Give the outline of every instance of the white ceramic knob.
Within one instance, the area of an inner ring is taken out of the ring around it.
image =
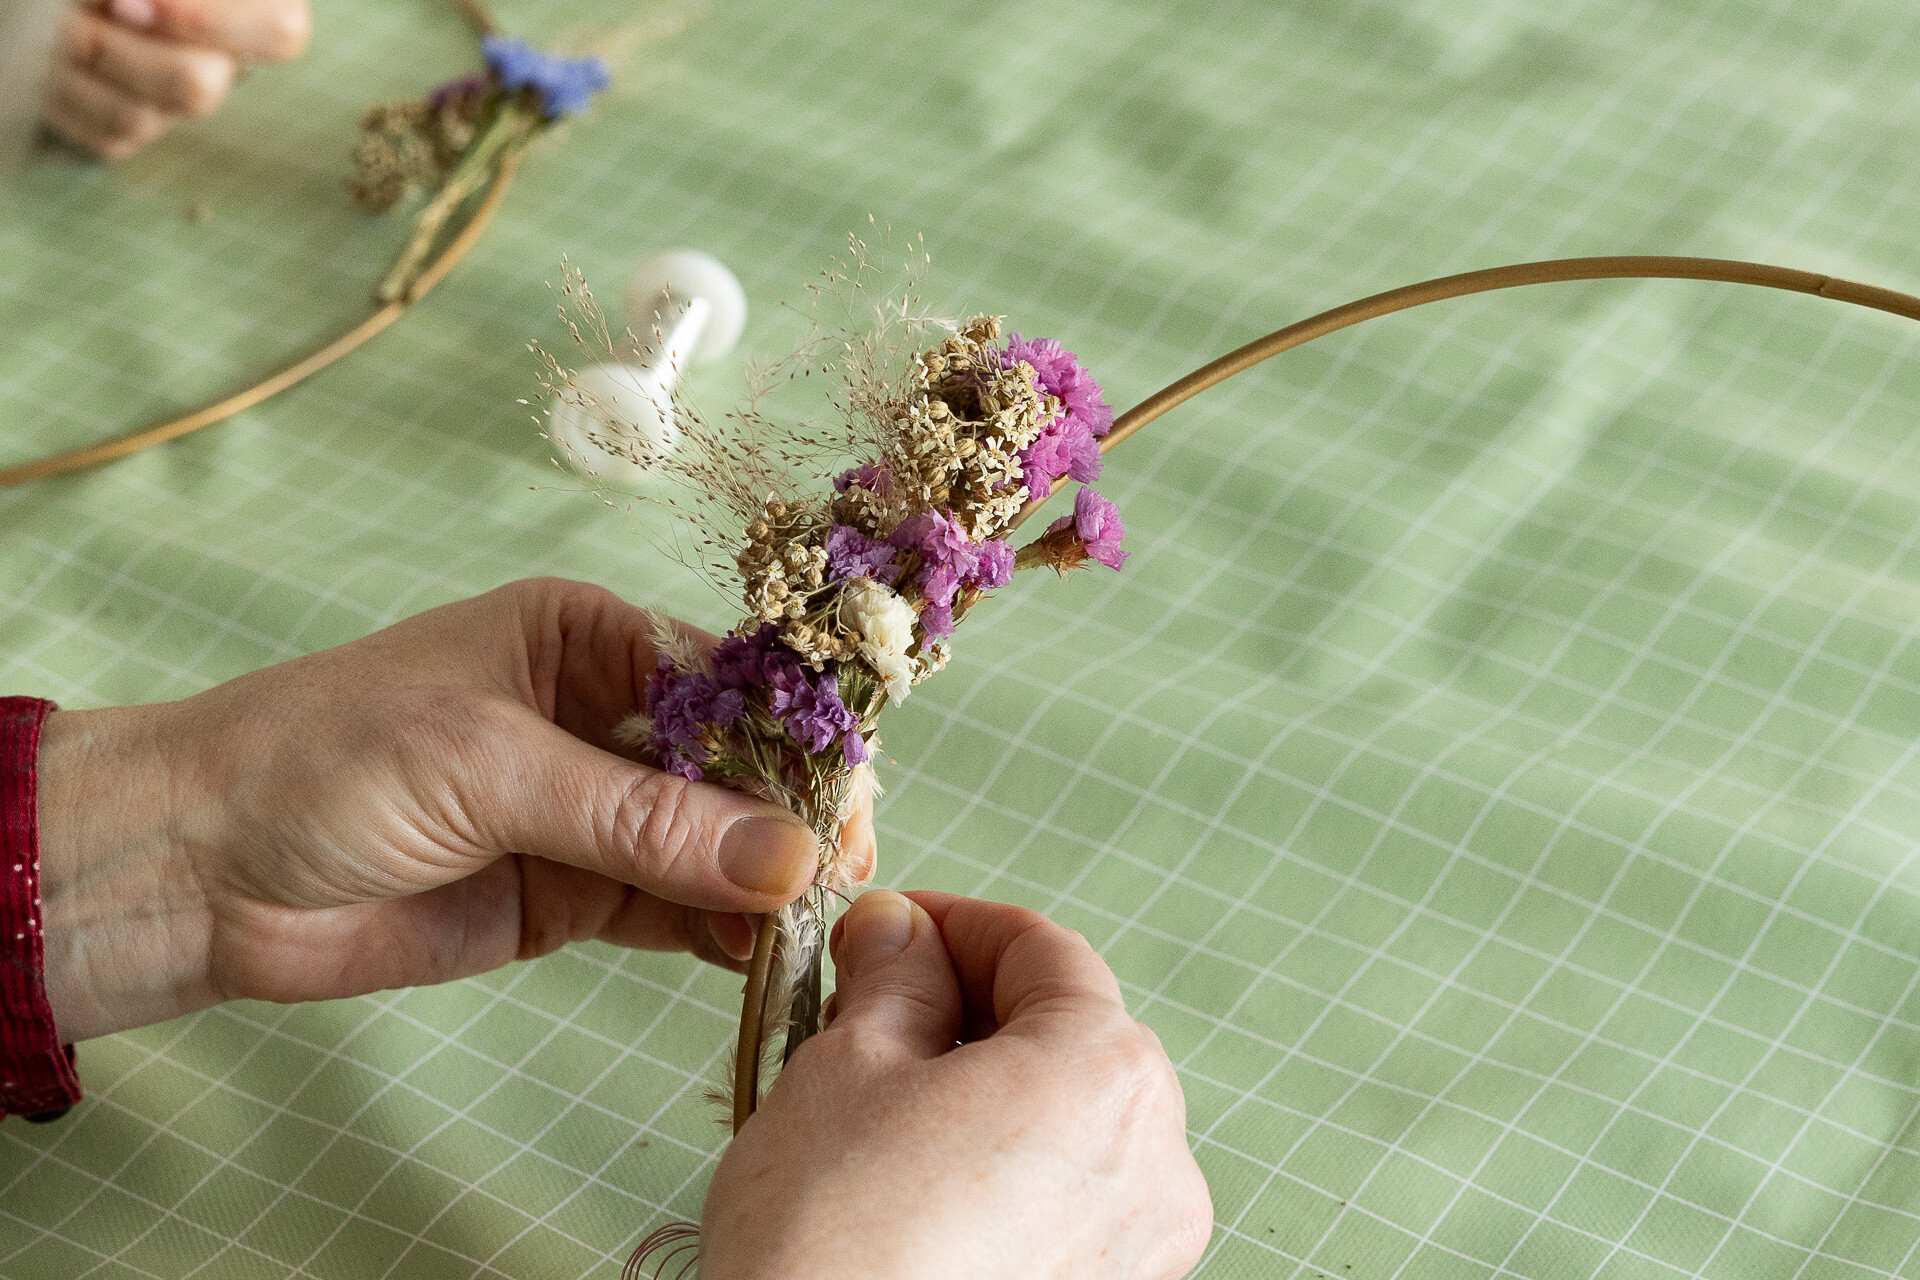
[[[550,410],[548,431],[567,463],[613,487],[636,488],[675,447],[680,435],[673,412],[673,390],[688,363],[721,358],[735,345],[745,324],[745,292],[729,269],[708,254],[679,249],[651,259],[637,268],[625,292],[624,308],[632,341],[620,344],[617,360],[575,373]]]
[[[703,330],[688,354],[695,363],[707,363],[725,356],[738,343],[747,319],[746,293],[735,275],[714,256],[691,248],[664,252],[640,264],[628,281],[622,300],[627,327],[637,340],[633,355],[642,355],[654,346],[653,330],[671,327],[674,314],[694,300],[704,300],[710,308]]]
[[[581,472],[619,489],[637,487],[673,449],[680,435],[672,413],[671,386],[663,387],[650,369],[610,361],[575,372],[550,409],[548,432],[562,460]]]

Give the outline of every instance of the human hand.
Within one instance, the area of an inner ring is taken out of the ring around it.
[[[702,1280],[911,1280],[965,1276],[972,1280],[1173,1280],[1195,1265],[1209,1237],[1213,1213],[1205,1182],[1186,1144],[1184,1098],[1157,1037],[1127,1016],[1113,975],[1080,935],[1021,908],[940,894],[873,891],[858,899],[831,936],[839,981],[828,1028],[802,1045],[721,1161],[706,1202],[699,1263]]]
[[[311,27],[306,0],[84,0],[64,17],[44,110],[45,124],[65,139],[110,161],[128,158],[161,136],[181,118],[209,114],[219,106],[247,63],[284,61],[303,50]]]
[[[691,783],[614,754],[613,728],[634,710],[654,663],[648,615],[597,587],[538,579],[429,611],[359,641],[249,674],[178,703],[51,715],[40,753],[40,819],[47,992],[57,1027],[66,1039],[85,1039],[241,997],[292,1002],[449,981],[591,937],[635,948],[686,950],[737,970],[752,950],[751,914],[794,900],[812,880],[818,849],[813,833],[785,810],[709,783]],[[875,849],[865,792],[845,840],[848,865],[870,874]]]

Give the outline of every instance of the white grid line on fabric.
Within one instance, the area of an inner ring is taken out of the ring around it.
[[[225,1015],[255,1026],[267,1036],[261,1043],[266,1043],[273,1038],[286,1037],[303,1046],[316,1051],[322,1056],[303,1082],[289,1093],[289,1098],[294,1096],[322,1070],[332,1062],[346,1062],[377,1077],[382,1078],[384,1082],[374,1095],[363,1102],[356,1112],[356,1116],[377,1102],[379,1097],[388,1090],[397,1087],[414,1092],[419,1096],[442,1106],[430,1095],[416,1089],[406,1081],[404,1072],[396,1075],[385,1071],[374,1065],[345,1057],[336,1048],[320,1043],[287,1036],[286,1032],[267,1024],[255,1022],[229,1010]],[[555,1020],[554,1031],[566,1025],[579,1034],[585,1035],[618,1050],[619,1054],[609,1066],[608,1071],[618,1067],[626,1055],[630,1055],[644,1058],[655,1066],[681,1076],[689,1086],[704,1084],[704,1072],[691,1075],[663,1060],[637,1053],[632,1046],[624,1045],[581,1027],[561,1020]],[[408,1022],[446,1044],[459,1044],[459,1031],[448,1033],[441,1032],[390,1005],[376,1001],[360,1024],[341,1039],[343,1043],[375,1019],[383,1015],[396,1017]],[[153,1059],[167,1062],[176,1069],[207,1081],[211,1090],[215,1088],[226,1088],[241,1096],[269,1107],[276,1116],[290,1114],[285,1102],[277,1103],[269,1099],[254,1096],[236,1088],[224,1080],[210,1077],[192,1067],[169,1059],[163,1048],[152,1052]],[[455,1120],[463,1120],[468,1124],[501,1140],[516,1145],[519,1154],[524,1154],[532,1150],[532,1142],[537,1141],[537,1137],[523,1143],[466,1116],[461,1112],[456,1112],[434,1132],[439,1133]],[[282,1194],[291,1194],[307,1199],[313,1199],[331,1209],[340,1210],[344,1209],[350,1217],[374,1223],[389,1230],[393,1230],[393,1225],[364,1217],[355,1206],[341,1206],[318,1200],[307,1193],[299,1191],[289,1186]],[[328,1146],[340,1137],[351,1133],[352,1117],[340,1124],[332,1124],[301,1112],[299,1119],[332,1131]],[[463,1051],[481,1058],[502,1071],[501,1082],[509,1078],[530,1079],[521,1075],[513,1065],[491,1059],[470,1046],[461,1044]],[[506,989],[498,991],[489,990],[490,1001],[474,1013],[466,1022],[465,1026],[470,1026],[478,1022],[492,1006],[494,1001],[511,1002],[511,986]],[[356,1134],[360,1141],[376,1146],[399,1158],[400,1163],[415,1158],[413,1151],[402,1151],[377,1142],[362,1135]],[[463,1191],[472,1191],[490,1198],[494,1198],[475,1183],[467,1182],[434,1165],[437,1172],[461,1184]],[[231,1153],[223,1156],[190,1139],[179,1139],[217,1159],[219,1163],[216,1169],[231,1163]],[[680,1145],[679,1140],[669,1135],[641,1126],[639,1132],[652,1132],[657,1139]],[[166,1216],[180,1220],[199,1230],[206,1230],[202,1225],[179,1217],[176,1210],[166,1210]],[[531,1005],[522,1005],[527,1011],[536,1013],[542,1018],[553,1019],[555,1015]],[[601,1108],[582,1097],[573,1101],[574,1105],[596,1110]],[[105,1104],[118,1106],[110,1089],[103,1099]],[[620,971],[613,967],[601,965],[606,969],[602,981]],[[41,1154],[41,1158],[58,1159],[57,1150],[51,1149]],[[663,1018],[675,1006],[669,1001],[658,1016]],[[676,990],[671,993],[676,1000],[684,1000],[684,990]],[[190,1020],[182,1025],[179,1035],[185,1035],[192,1025]],[[633,1194],[621,1188],[609,1186],[607,1188],[628,1196]],[[243,1064],[244,1060],[234,1062],[231,1070],[238,1071]],[[662,1104],[661,1111],[677,1100],[677,1096]],[[698,975],[696,971],[688,975],[686,982],[690,983]],[[313,1157],[313,1161],[320,1159],[324,1154],[324,1148]],[[238,1246],[236,1237],[236,1246],[250,1253],[258,1252],[244,1246]],[[664,1207],[647,1204],[647,1209],[658,1210]],[[531,1082],[546,1088],[552,1088],[535,1079]],[[295,1273],[303,1275],[308,1274],[304,1269],[296,1268]],[[575,952],[576,956],[591,961],[591,957]],[[527,970],[514,978],[516,982],[523,979]],[[421,1140],[422,1144],[431,1139],[430,1135]],[[476,1098],[469,1106],[477,1104],[481,1098]],[[277,1265],[284,1265],[273,1259],[267,1259]],[[597,1171],[588,1171],[591,1179]],[[591,1248],[582,1242],[575,1240],[585,1248]],[[467,1259],[481,1265],[481,1260]],[[632,974],[624,974],[627,978],[632,979]],[[609,1161],[619,1158],[617,1153]],[[623,1123],[632,1123],[621,1117]],[[548,1154],[546,1159],[556,1159]],[[152,1207],[165,1209],[164,1205]],[[501,1202],[507,1209],[512,1207]],[[423,1237],[415,1236],[415,1241]],[[263,1253],[260,1258],[268,1258]],[[697,1152],[703,1156],[708,1153]],[[445,1248],[444,1244],[435,1246]],[[183,1202],[187,1196],[181,1196]]]
[[[1731,1082],[1694,1067],[1664,1059],[1639,1046],[1598,1036],[1596,1029],[1607,1024],[1607,1014],[1597,1018],[1592,1029],[1565,1022],[1523,1003],[1488,992],[1395,955],[1391,962],[1445,989],[1469,994],[1511,1014],[1520,1014],[1584,1042],[1604,1042],[1626,1054],[1713,1086],[1728,1086]],[[1390,1028],[1400,1026],[1366,1005],[1338,999],[1287,974],[1273,971],[1272,964],[1262,967],[1229,953],[1174,935],[1079,899],[1067,899],[1067,906],[1122,927],[1114,933],[1117,940],[1128,928],[1165,942],[1186,945],[1192,953],[1251,970],[1256,975],[1314,997],[1333,1001],[1345,1011]],[[1298,1045],[1277,1041],[1263,1034],[1233,1025],[1218,1013],[1199,1008],[1149,988],[1139,988],[1154,1001],[1257,1042],[1277,1055],[1292,1055],[1343,1074],[1353,1074],[1351,1067],[1304,1052]],[[1635,989],[1633,984],[1585,969],[1565,957],[1533,948],[1504,935],[1496,939],[1503,947],[1590,978],[1619,993],[1660,1003],[1660,998]],[[1752,1089],[1747,1092],[1782,1110],[1810,1120],[1816,1118],[1840,1132],[1873,1143],[1886,1142],[1885,1135],[1867,1133],[1785,1098]],[[1622,1106],[1622,1100],[1596,1090],[1559,1080],[1555,1075],[1502,1061],[1503,1070],[1539,1081],[1542,1086],[1556,1085],[1610,1106]],[[1052,893],[1051,886],[1007,870],[1004,865],[984,863],[948,850],[946,854],[989,874],[989,880],[998,879],[1035,892]],[[1270,913],[1250,904],[1242,910],[1294,927],[1304,936],[1329,944],[1355,946],[1351,939]],[[1411,1026],[1406,1036],[1440,1049],[1459,1052],[1459,1045]],[[1442,1104],[1497,1124],[1498,1118],[1444,1097],[1444,1090],[1436,1096]],[[1748,1156],[1755,1154],[1730,1139],[1709,1134],[1705,1140],[1732,1153]],[[1672,1116],[1627,1103],[1624,1110],[1650,1120],[1672,1124]],[[1878,1084],[1887,1084],[1914,1095],[1914,1100],[1920,1103],[1920,1086],[1866,1077]],[[1472,926],[1428,908],[1426,916],[1465,929]],[[1181,886],[1227,900],[1227,896],[1182,879]],[[1781,1045],[1778,1050],[1823,1062],[1799,1047]],[[1887,1205],[1878,1206],[1920,1222],[1920,1213]],[[1920,1155],[1920,1148],[1893,1141],[1888,1149]],[[1412,1093],[1405,1086],[1389,1081],[1378,1081],[1383,1088]],[[1371,887],[1349,879],[1346,887],[1378,892]],[[1668,1007],[1692,1017],[1696,1011],[1668,1002]],[[1178,1064],[1182,1072],[1201,1074],[1189,1061]],[[1725,1023],[1723,1029],[1743,1031],[1737,1024]],[[1785,1170],[1789,1178],[1802,1179],[1802,1175]],[[1716,1025],[1701,1018],[1700,1025]],[[1217,1137],[1210,1140],[1227,1146]]]
[[[1434,682],[1434,689],[1420,699],[1411,701],[1381,726],[1370,733],[1368,739],[1354,744],[1348,754],[1335,769],[1332,777],[1336,778],[1353,766],[1370,744],[1372,739],[1381,735],[1388,728],[1413,714],[1429,699],[1436,696],[1446,683],[1445,677]],[[1515,893],[1485,931],[1481,933],[1467,953],[1458,963],[1452,977],[1456,976],[1475,960],[1488,940],[1496,935],[1502,922],[1514,911],[1523,900],[1523,893]],[[1459,841],[1457,850],[1449,855],[1449,868],[1452,860],[1460,857],[1458,849],[1464,849],[1486,818],[1504,798],[1508,784],[1504,784],[1487,794],[1472,822]],[[1388,1045],[1377,1054],[1372,1068],[1367,1072],[1356,1075],[1354,1081],[1340,1098],[1333,1103],[1330,1112],[1352,1097],[1362,1081],[1378,1066],[1407,1033],[1403,1027],[1393,1038]],[[1440,877],[1436,877],[1427,892],[1427,896],[1417,906],[1415,912],[1407,913],[1384,941],[1388,947],[1415,920],[1418,908],[1427,907],[1444,882],[1445,868]],[[1375,658],[1366,671],[1371,672],[1381,669],[1413,632],[1414,627],[1410,626],[1401,631],[1399,640]],[[1332,1237],[1333,1233],[1338,1227],[1340,1219],[1337,1215],[1328,1225],[1321,1237],[1307,1253],[1302,1265],[1306,1265]],[[1264,1193],[1268,1184],[1263,1184],[1248,1201],[1229,1225],[1238,1232],[1246,1216]],[[1328,1011],[1334,1006],[1330,1003],[1322,1009],[1302,1032],[1299,1040],[1304,1043],[1311,1038],[1324,1022]],[[1481,1062],[1481,1055],[1476,1051],[1467,1061],[1446,1088],[1440,1091],[1440,1097],[1457,1086],[1466,1073]],[[1371,958],[1354,971],[1336,994],[1336,998],[1343,998],[1364,973],[1370,968],[1373,962]],[[1330,793],[1323,790],[1294,823],[1293,834],[1298,835],[1310,820],[1322,796]],[[1551,850],[1551,845],[1535,858],[1532,870],[1522,875],[1521,882],[1523,888],[1532,887],[1537,872]],[[1437,986],[1410,1021],[1417,1021],[1431,1009],[1444,988]],[[1355,868],[1356,876],[1364,868],[1381,846],[1378,835],[1373,843],[1362,856]],[[1515,1007],[1489,1040],[1489,1044],[1506,1030],[1517,1016],[1524,1000],[1516,1003]],[[1317,924],[1328,915],[1339,898],[1335,897],[1322,907],[1320,913],[1311,924]],[[1603,329],[1591,335],[1588,340],[1589,351],[1603,341],[1605,334]],[[1418,521],[1402,534],[1403,540],[1411,537],[1425,526],[1423,520]],[[1231,1018],[1246,998],[1247,993],[1243,993],[1228,1010],[1227,1019]],[[1303,1134],[1280,1163],[1284,1164],[1307,1138],[1308,1134]],[[1413,787],[1402,792],[1401,807],[1410,801],[1414,793]],[[1547,973],[1543,973],[1535,982],[1533,990],[1529,995],[1537,992],[1547,979]],[[1473,562],[1469,560],[1463,563],[1459,571],[1462,576],[1473,568]],[[1238,797],[1238,791],[1247,784],[1244,776],[1234,795],[1227,800],[1228,806]],[[1473,1175],[1461,1184],[1462,1192],[1474,1179],[1481,1170],[1477,1167]],[[1273,1077],[1281,1064],[1277,1062],[1260,1084]],[[1490,1158],[1497,1148],[1490,1148],[1482,1160],[1481,1169]],[[1363,1191],[1371,1176],[1371,1172],[1362,1182],[1356,1195]],[[1452,1207],[1451,1203],[1436,1221],[1443,1221]],[[1282,957],[1299,941],[1295,938],[1282,953]],[[1508,776],[1510,780],[1519,776],[1519,770],[1510,770]],[[1401,810],[1397,809],[1389,816],[1389,820],[1398,819]],[[1364,590],[1364,582],[1355,586],[1356,594]],[[1447,598],[1443,594],[1432,597],[1436,602]],[[1627,864],[1623,864],[1618,873],[1624,876]],[[1270,752],[1280,744],[1278,739],[1268,751]],[[1520,514],[1516,513],[1510,519],[1518,520]],[[1374,1170],[1380,1168],[1382,1163],[1375,1163]],[[1650,635],[1660,630],[1658,624]],[[1430,508],[1437,507],[1441,504],[1437,501]],[[1525,692],[1516,695],[1516,702]],[[1386,1155],[1384,1150],[1381,1159],[1383,1163]],[[1251,886],[1248,891],[1249,895],[1254,891]],[[1602,703],[1596,702],[1596,710]],[[1589,915],[1589,922],[1595,917]],[[1498,541],[1490,537],[1489,541]]]
[[[1631,915],[1591,902],[1555,885],[1543,884],[1534,886],[1541,893],[1552,896],[1654,937],[1667,938],[1666,932],[1654,929]],[[1903,953],[1875,939],[1844,931],[1823,918],[1807,913],[1801,913],[1806,923],[1856,942],[1861,946],[1895,957]],[[1232,823],[1221,821],[1216,829],[1267,849],[1280,858],[1292,857],[1283,843],[1271,841],[1255,832]],[[1815,995],[1856,1012],[1869,1013],[1873,1012],[1837,999],[1787,977],[1765,970],[1753,970],[1769,981],[1805,995]],[[1637,855],[1656,862],[1662,861],[1658,855],[1601,829],[1569,821],[1566,829],[1595,836],[1629,848]],[[1675,869],[1682,870],[1715,887],[1760,901],[1767,901],[1764,895],[1733,882],[1717,881],[1684,864],[1670,863]],[[1326,797],[1327,803],[1347,808],[1364,817],[1393,826],[1391,814],[1374,810],[1331,792]],[[1511,876],[1511,868],[1471,850],[1458,850],[1461,857],[1491,871]],[[1715,960],[1728,959],[1706,946],[1690,939],[1672,938],[1673,945]],[[1023,743],[1022,748],[1054,763],[1069,767],[1079,761],[1039,748],[1031,743]],[[1170,811],[1203,821],[1209,816],[1157,797],[1156,802]],[[1367,891],[1409,908],[1416,906],[1412,901],[1399,898],[1376,885],[1366,884]],[[1126,779],[1089,769],[1088,775],[1118,788],[1127,788]],[[956,716],[955,721],[981,732],[991,732],[992,725]],[[1410,826],[1394,826],[1400,833],[1431,841],[1431,834]],[[1434,917],[1464,928],[1478,928],[1468,922],[1429,910]],[[1718,1024],[1711,1017],[1689,1008],[1687,1014],[1700,1017],[1710,1025],[1721,1025],[1738,1030],[1737,1024]],[[1655,993],[1646,997],[1678,1009],[1684,1007]],[[1253,905],[1234,902],[1231,907],[1272,915]],[[939,782],[923,774],[914,780],[921,785],[940,786]],[[1031,815],[1009,808],[1007,814],[1031,821]],[[1064,828],[1055,828],[1051,833],[1058,837],[1072,834]],[[1338,875],[1326,868],[1310,862],[1301,862],[1306,866]],[[1530,807],[1509,796],[1506,802],[1525,809]],[[1920,1027],[1920,1023],[1899,1019],[1900,1026]],[[1781,915],[1795,916],[1794,909],[1782,905]],[[1194,887],[1195,882],[1185,879],[1169,880]],[[1584,970],[1585,974],[1612,982],[1603,975]],[[1382,759],[1395,759],[1390,753],[1375,752]],[[1542,817],[1550,813],[1542,806],[1534,806]],[[1882,1080],[1886,1084],[1905,1087],[1900,1081]],[[1346,876],[1350,883],[1359,883]],[[1513,946],[1511,939],[1502,939]],[[1456,778],[1464,783],[1470,779]]]
[[[1186,1063],[1180,1063],[1176,1067],[1183,1077],[1198,1079],[1217,1086],[1226,1091],[1239,1094],[1242,1102],[1254,1102],[1280,1110],[1313,1123],[1392,1150],[1409,1159],[1464,1186],[1471,1185],[1471,1180],[1419,1153],[1391,1146],[1376,1136],[1341,1124],[1322,1114],[1300,1110],[1268,1097],[1256,1097],[1252,1092],[1205,1074]],[[1436,1099],[1440,1104],[1500,1127],[1505,1133],[1521,1132],[1527,1137],[1575,1160],[1577,1167],[1595,1167],[1651,1192],[1659,1192],[1659,1187],[1612,1167],[1591,1160],[1588,1154],[1556,1144],[1536,1133],[1520,1129],[1517,1121],[1504,1121],[1492,1114],[1479,1111],[1453,1100],[1441,1096]],[[1429,1100],[1436,1096],[1414,1091],[1396,1083],[1369,1077],[1342,1064],[1304,1053],[1297,1047],[1269,1042],[1278,1055],[1295,1057],[1338,1072],[1344,1075],[1355,1075],[1361,1082],[1373,1083],[1377,1087]],[[1217,1146],[1266,1169],[1272,1175],[1298,1182],[1305,1187],[1314,1185],[1286,1169],[1283,1163],[1270,1163],[1251,1153],[1224,1143],[1218,1138],[1204,1132],[1190,1131],[1196,1144]],[[1123,988],[1140,992],[1142,996],[1178,1008],[1183,1012],[1223,1027],[1230,1025],[1217,1015],[1185,1005],[1123,980]],[[1765,1238],[1791,1244],[1780,1237],[1756,1229],[1705,1204],[1668,1193],[1670,1198],[1683,1205],[1727,1222],[1730,1227],[1743,1227]],[[1619,1100],[1581,1087],[1560,1082],[1562,1087],[1606,1103],[1623,1111],[1629,1111],[1666,1124],[1675,1123],[1670,1118],[1659,1113],[1623,1105]],[[1476,1186],[1475,1190],[1511,1207],[1542,1219],[1547,1216],[1495,1191]],[[1241,1231],[1233,1224],[1221,1223],[1219,1227],[1227,1233],[1247,1240],[1265,1249],[1292,1257],[1268,1243]],[[992,878],[1018,879],[996,864],[967,862]],[[1499,1063],[1504,1070],[1518,1074],[1536,1076],[1544,1085],[1555,1083],[1552,1077],[1506,1063]],[[1405,1231],[1405,1227],[1355,1204],[1349,1195],[1346,1207],[1389,1224],[1399,1231]],[[1707,1140],[1747,1158],[1757,1158],[1753,1154],[1721,1139],[1709,1136]],[[1604,1239],[1587,1229],[1561,1219],[1548,1219],[1559,1225],[1595,1239]],[[1862,1200],[1893,1213],[1920,1221],[1920,1215],[1909,1210]],[[1811,1188],[1821,1186],[1794,1171],[1782,1168],[1779,1173],[1793,1180],[1806,1182]],[[1423,1241],[1454,1256],[1471,1257],[1436,1241]],[[1363,1007],[1348,1005],[1350,1009],[1370,1017],[1379,1017]],[[1891,1143],[1888,1149],[1910,1151],[1920,1155],[1915,1149]],[[1628,1248],[1628,1253],[1655,1261],[1661,1260]],[[1031,888],[1044,891],[1048,887],[1035,882],[1028,882]],[[1240,1034],[1260,1038],[1257,1034],[1235,1028]],[[1840,1128],[1836,1123],[1821,1116],[1822,1121]],[[1447,1045],[1458,1053],[1459,1046]],[[1816,1113],[1806,1112],[1810,1119]],[[1684,1072],[1687,1068],[1675,1067]],[[1779,1103],[1785,1107],[1793,1104]],[[1476,991],[1483,998],[1490,998]]]

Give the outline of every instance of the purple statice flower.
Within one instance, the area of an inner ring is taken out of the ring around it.
[[[711,677],[699,672],[682,669],[667,661],[662,661],[648,680],[646,690],[647,707],[652,719],[650,742],[666,770],[689,780],[701,780],[705,774],[699,766],[710,755],[700,738],[709,727],[725,729],[738,720],[745,710],[745,694],[737,689],[722,689]]]
[[[1050,422],[1033,442],[1021,451],[1022,477],[1030,499],[1043,499],[1050,494],[1053,482],[1063,476],[1086,483],[1098,478],[1104,463],[1097,442],[1091,434],[1075,426],[1069,417],[1061,415]]]
[[[922,560],[916,579],[922,597],[921,626],[930,638],[941,638],[953,632],[952,605],[962,589],[990,589],[1010,582],[1014,552],[1009,542],[997,541],[976,544],[970,541],[960,527],[943,511],[909,517],[898,526],[889,540],[907,553],[918,552]]]
[[[892,470],[879,464],[867,464],[847,470],[835,478],[834,487],[837,493],[844,493],[855,485],[876,493],[885,494],[892,485]]]
[[[980,544],[978,561],[974,572],[969,578],[965,585],[982,590],[987,590],[1004,586],[1011,582],[1015,563],[1015,550],[1009,541],[995,540]]]
[[[800,678],[788,689],[775,688],[769,704],[793,739],[812,753],[824,752],[838,734],[852,732],[857,720],[839,696],[836,676],[828,671],[811,680]]]
[[[566,59],[538,51],[517,39],[490,33],[482,42],[486,62],[504,90],[512,92],[530,88],[537,93],[544,114],[550,121],[586,110],[595,93],[607,87],[610,78],[607,67],[600,58]]]
[[[449,104],[482,97],[491,92],[492,87],[486,77],[478,74],[469,74],[448,81],[436,87],[427,98],[428,106],[436,111]]]
[[[1071,527],[1084,546],[1088,557],[1117,570],[1121,568],[1128,554],[1120,545],[1124,535],[1124,526],[1117,506],[1089,487],[1084,487],[1076,493],[1073,515],[1062,517],[1049,526],[1048,534],[1065,530]]]
[[[926,600],[920,613],[921,625],[928,637],[933,639],[944,638],[952,633],[956,625],[952,607],[953,596],[944,601]]]
[[[977,566],[978,548],[946,513],[937,511],[909,517],[898,525],[889,540],[893,545],[909,552],[918,551],[923,559],[916,579],[924,597],[930,601],[951,601],[962,581]]]
[[[781,639],[779,627],[765,622],[752,634],[728,637],[717,646],[712,656],[715,683],[719,688],[744,691],[769,686],[778,689],[791,689],[802,677],[802,659]]]
[[[1087,484],[1098,477],[1102,463],[1097,441],[1110,431],[1114,415],[1097,382],[1061,344],[1051,339],[1027,340],[1015,332],[1001,355],[1003,369],[1023,361],[1034,368],[1038,389],[1061,400],[1061,411],[1020,454],[1024,479],[1030,498],[1045,497],[1054,481],[1063,475]]]
[[[843,754],[848,766],[856,766],[870,761],[871,755],[868,745],[857,729],[850,728],[843,735]]]
[[[899,576],[901,569],[895,562],[895,548],[884,542],[872,539],[851,526],[837,525],[830,530],[827,546],[830,582],[865,576],[891,585]]]
[[[742,713],[748,691],[766,688],[770,709],[796,741],[813,754],[826,750],[838,733],[847,736],[843,748],[849,764],[863,763],[869,755],[854,726],[858,721],[839,696],[837,677],[830,672],[811,676],[799,655],[781,637],[777,625],[764,624],[754,632],[725,638],[712,654],[714,705],[720,712],[731,712],[728,725]],[[695,741],[696,754],[681,752],[697,763],[706,757]],[[666,732],[684,731],[680,718],[669,723]],[[663,734],[660,712],[654,711],[656,736]]]
[[[720,642],[711,655],[714,679],[721,688],[739,691],[765,684],[764,666],[767,653],[778,641],[778,630],[773,624],[764,624],[751,634],[730,636]]]

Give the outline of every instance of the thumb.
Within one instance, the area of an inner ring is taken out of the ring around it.
[[[875,889],[862,895],[837,923],[832,940],[837,982],[834,1030],[858,1029],[907,1058],[931,1058],[954,1047],[959,1033],[963,1009],[960,986],[939,927],[928,913],[902,894]]]
[[[673,902],[714,911],[766,912],[792,902],[813,879],[819,858],[816,836],[802,821],[781,807],[708,782],[691,782],[599,750],[532,713],[515,708],[514,729],[468,755],[464,789],[478,840],[496,852],[526,853],[593,871]]]

